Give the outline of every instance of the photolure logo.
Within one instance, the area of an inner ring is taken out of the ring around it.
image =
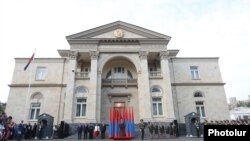
[[[250,135],[250,126],[248,125],[205,125],[204,128],[204,141],[222,140],[234,140],[245,141],[249,141]]]

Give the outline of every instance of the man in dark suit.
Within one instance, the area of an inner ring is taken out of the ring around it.
[[[101,139],[105,139],[106,127],[106,125],[103,121],[102,124],[100,126],[101,135]]]
[[[78,136],[78,140],[81,139],[82,133],[82,125],[79,123],[77,127]]]
[[[87,139],[88,129],[88,125],[86,124],[84,124],[83,127],[84,139]]]

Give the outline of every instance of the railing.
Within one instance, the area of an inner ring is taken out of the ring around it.
[[[149,71],[149,76],[152,77],[161,77],[162,75],[161,76],[161,71]]]
[[[75,77],[78,79],[82,79],[89,78],[89,72],[76,72]]]
[[[125,87],[130,86],[137,86],[137,79],[102,79],[102,85],[105,86],[127,86]]]

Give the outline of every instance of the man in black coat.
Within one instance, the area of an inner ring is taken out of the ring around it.
[[[103,121],[102,124],[100,126],[101,135],[101,139],[105,139],[106,127],[106,125]]]
[[[78,140],[81,139],[82,133],[82,125],[79,123],[77,127],[78,136]]]
[[[88,125],[86,124],[84,124],[83,127],[84,139],[87,139],[88,129]]]

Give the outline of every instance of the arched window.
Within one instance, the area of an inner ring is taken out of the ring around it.
[[[87,93],[87,89],[84,87],[78,87],[76,91],[76,93],[86,94]]]
[[[161,88],[160,88],[157,86],[153,86],[151,89],[152,105],[152,110],[153,116],[159,116],[163,115],[162,98],[162,92]]]
[[[86,111],[87,101],[87,97],[88,89],[86,87],[82,86],[78,86],[76,89],[75,100],[75,116],[78,117],[82,117],[86,116]]]
[[[40,113],[41,104],[42,98],[43,100],[43,95],[39,92],[35,93],[31,96],[30,112],[29,115],[29,120],[33,120],[35,121],[37,120]]]
[[[155,87],[151,88],[151,93],[161,93],[161,89],[158,87]]]
[[[38,92],[36,93],[34,93],[31,97],[32,100],[39,100],[43,98],[42,94]]]
[[[203,94],[199,91],[198,91],[194,93],[194,97],[203,97]]]

